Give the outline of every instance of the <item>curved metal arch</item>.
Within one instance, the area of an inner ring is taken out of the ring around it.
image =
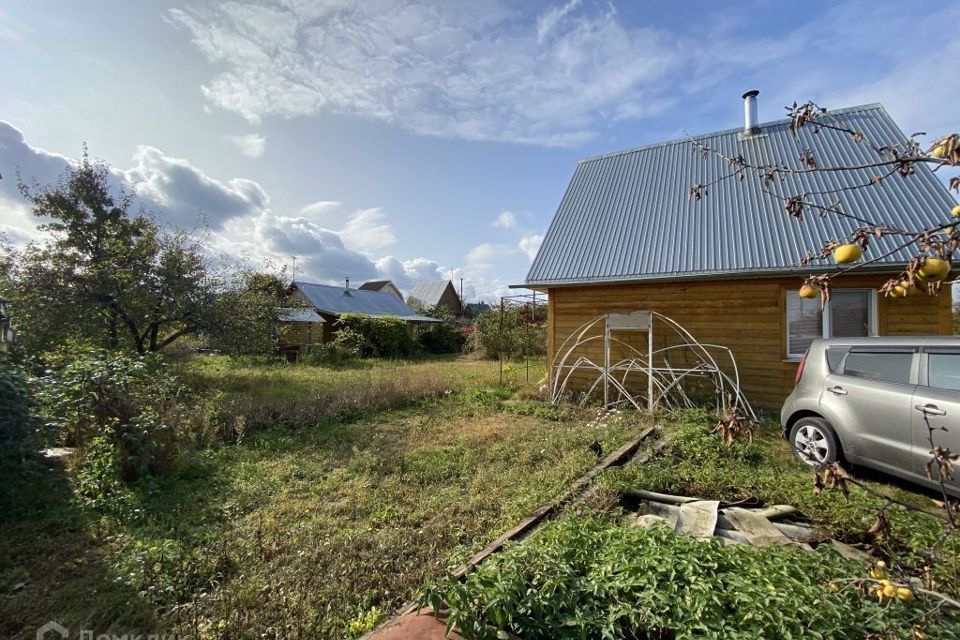
[[[574,373],[594,371],[597,375],[587,386],[580,403],[587,403],[601,384],[617,393],[615,401],[608,398],[607,407],[628,403],[642,411],[641,394],[632,394],[628,387],[628,379],[632,373],[650,377],[648,388],[654,397],[649,406],[660,406],[670,409],[680,406],[689,407],[694,405],[684,388],[684,383],[692,377],[706,378],[712,383],[717,399],[717,410],[739,410],[755,421],[756,415],[740,387],[739,367],[731,350],[727,346],[700,342],[678,322],[657,312],[650,311],[650,324],[646,331],[654,332],[654,322],[661,322],[679,342],[652,349],[652,335],[648,337],[649,353],[643,353],[633,345],[612,335],[608,328],[608,315],[601,315],[582,324],[565,339],[556,352],[551,369],[549,396],[552,403],[559,403],[567,394]],[[603,341],[604,364],[600,364],[583,354],[585,346],[597,341]],[[669,354],[684,351],[692,354],[695,365],[682,367],[672,366],[667,358]],[[614,363],[610,363],[609,350],[613,343],[623,348],[627,356]],[[721,366],[720,361],[729,361],[729,373]],[[653,366],[658,358],[662,358],[664,366]]]

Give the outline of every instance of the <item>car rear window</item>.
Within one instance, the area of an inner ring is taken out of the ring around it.
[[[956,353],[928,353],[928,386],[943,389],[960,391],[960,354]]]
[[[851,351],[846,357],[843,374],[849,376],[894,383],[910,383],[910,370],[913,356],[913,352],[863,352]]]

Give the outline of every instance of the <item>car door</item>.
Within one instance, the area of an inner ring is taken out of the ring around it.
[[[820,399],[820,405],[840,438],[845,455],[852,461],[886,469],[903,468],[912,463],[913,429],[913,415],[912,402],[918,379],[918,349],[911,347],[852,347],[835,371],[827,375]]]
[[[960,348],[950,347],[925,347],[921,356],[919,384],[913,397],[913,469],[920,475],[926,476],[924,467],[931,458],[930,437],[935,446],[948,448],[953,452],[960,452]],[[960,476],[949,483],[960,489]],[[934,481],[938,477],[934,471]]]

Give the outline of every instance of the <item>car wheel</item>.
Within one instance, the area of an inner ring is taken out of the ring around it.
[[[827,421],[818,417],[803,417],[796,422],[791,429],[789,436],[789,441],[796,457],[802,462],[810,466],[833,463],[838,460],[840,451],[837,438],[834,431]]]

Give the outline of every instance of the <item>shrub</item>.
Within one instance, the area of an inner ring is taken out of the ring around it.
[[[825,547],[811,553],[794,546],[757,548],[746,545],[726,547],[715,539],[703,541],[676,535],[661,524],[649,529],[622,526],[610,519],[580,513],[549,526],[530,541],[513,546],[487,561],[462,582],[452,577],[428,586],[420,601],[437,609],[449,605],[450,624],[457,625],[466,638],[504,638],[498,629],[518,634],[527,640],[542,638],[822,638],[913,637],[913,623],[919,624],[928,638],[955,638],[960,631],[960,620],[954,612],[939,614],[936,620],[924,620],[930,601],[880,603],[857,581],[863,571],[859,563],[848,561]]]
[[[465,334],[459,326],[451,322],[443,322],[432,325],[418,336],[418,342],[426,352],[439,354],[448,353],[457,353],[462,351],[467,339]]]
[[[337,333],[350,332],[340,341],[343,345],[352,348],[358,348],[362,357],[397,358],[412,355],[416,350],[416,343],[412,336],[411,330],[407,323],[399,318],[386,316],[380,317],[371,317],[354,314],[345,314],[340,316],[336,323]]]
[[[117,452],[116,471],[123,479],[132,480],[168,467],[176,450],[174,429],[165,418],[175,412],[177,396],[180,390],[177,378],[157,354],[123,355],[99,349],[78,347],[54,354],[50,360],[53,368],[38,380],[38,394],[42,416],[63,444],[78,446],[89,464],[97,464],[90,456],[101,455],[107,441]]]
[[[300,362],[310,365],[340,365],[345,364],[359,357],[360,349],[353,345],[356,334],[348,329],[343,332],[347,339],[341,340],[344,335],[338,335],[337,339],[333,342],[315,345],[311,347],[311,351],[300,358]]]
[[[476,318],[470,337],[470,349],[479,352],[485,357],[492,359],[544,355],[546,351],[546,325],[538,322],[529,322],[524,308],[513,307],[505,310],[502,322],[499,309],[485,312]]]

